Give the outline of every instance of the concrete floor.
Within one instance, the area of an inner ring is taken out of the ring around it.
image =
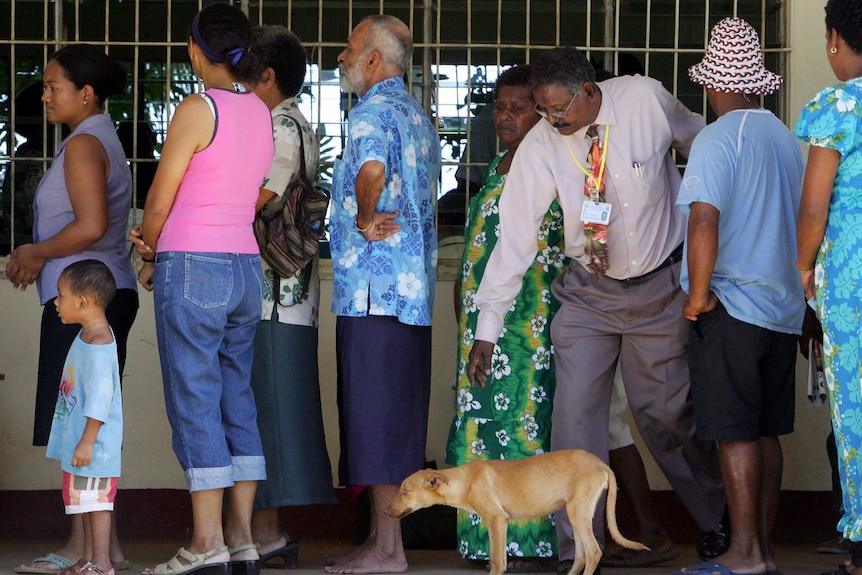
[[[818,554],[814,545],[782,545],[777,550],[778,565],[785,575],[817,575],[823,572],[834,570],[838,563],[844,561],[849,555]],[[408,573],[417,573],[425,575],[477,575],[486,573],[481,568],[470,565],[454,551],[417,551],[407,551],[409,566]],[[137,575],[145,568],[168,560],[184,542],[152,541],[140,542],[124,541],[124,551],[130,562],[130,569],[116,574]],[[270,569],[263,570],[265,575],[316,575],[323,572],[324,556],[348,550],[350,546],[335,542],[317,541],[302,541],[300,551],[300,566],[295,572]],[[7,541],[0,541],[0,575],[12,575],[14,567],[31,560],[37,556],[58,547],[57,541]],[[679,558],[657,566],[629,569],[603,569],[603,575],[623,575],[629,573],[640,575],[671,575],[674,570],[681,567],[698,563],[694,546],[680,545],[676,547],[682,554]]]

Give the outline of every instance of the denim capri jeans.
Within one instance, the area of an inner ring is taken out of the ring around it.
[[[172,444],[191,492],[231,487],[237,481],[262,480],[266,478],[265,461],[256,420],[257,414],[250,379],[253,360],[253,345],[263,292],[263,281],[260,255],[254,254],[163,252],[158,254],[154,274],[155,316],[167,414],[172,430]]]

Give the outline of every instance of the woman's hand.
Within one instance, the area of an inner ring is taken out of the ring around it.
[[[139,284],[148,291],[153,291],[153,279],[155,263],[151,263],[145,262],[137,274]]]
[[[132,243],[136,253],[143,258],[150,256],[153,252],[152,247],[146,244],[142,238],[142,229],[140,225],[131,229],[129,235],[128,240]]]
[[[468,376],[473,387],[478,383],[483,389],[491,373],[491,366],[495,344],[487,341],[479,340],[475,340],[474,344],[469,354],[469,359]]]
[[[800,278],[801,284],[803,288],[806,301],[811,299],[815,297],[814,270],[808,270],[806,271],[800,271]]]
[[[20,269],[10,253],[5,269],[5,274],[8,280],[13,284],[14,288],[23,290],[26,289],[26,285],[22,286],[20,284]]]
[[[9,256],[9,262],[7,265],[6,273],[15,288],[23,291],[28,286],[36,281],[44,266],[47,258],[39,255],[38,250],[35,244],[23,244],[15,249]]]

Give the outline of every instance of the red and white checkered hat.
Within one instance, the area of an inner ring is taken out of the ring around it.
[[[688,73],[691,81],[717,91],[729,93],[756,94],[768,94],[777,90],[783,80],[781,76],[769,71],[764,67],[759,38],[755,30],[745,20],[735,17],[729,17],[720,21],[713,27],[705,56],[701,62],[689,68]]]

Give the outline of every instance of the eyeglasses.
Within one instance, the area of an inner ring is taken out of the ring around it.
[[[539,109],[538,105],[535,106],[535,111],[541,116],[546,119],[551,118],[558,120],[561,120],[565,119],[573,103],[575,98],[578,96],[578,92],[576,92],[565,109],[565,110],[561,112],[557,111],[546,111]]]

